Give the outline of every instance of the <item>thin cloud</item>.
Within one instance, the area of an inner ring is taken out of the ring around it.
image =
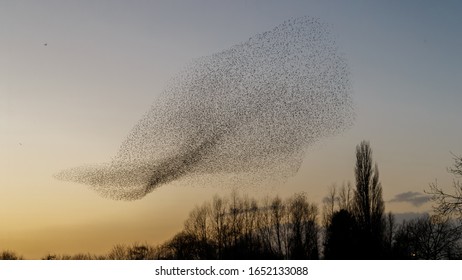
[[[394,213],[395,220],[396,224],[400,224],[404,222],[405,221],[411,221],[411,220],[420,218],[431,215],[427,212],[406,212],[402,213]]]
[[[418,207],[426,203],[430,200],[430,196],[427,195],[419,192],[415,192],[409,191],[410,192],[406,192],[395,195],[395,197],[391,200],[388,202],[406,202],[411,204],[416,207]]]

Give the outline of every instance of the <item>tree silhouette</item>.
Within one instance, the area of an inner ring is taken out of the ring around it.
[[[335,183],[329,190],[328,194],[323,200],[323,210],[322,221],[324,228],[328,228],[332,220],[334,213],[335,213],[336,201],[338,201],[337,189]]]
[[[287,251],[285,244],[288,243],[284,237],[287,236],[285,222],[284,218],[286,215],[286,208],[282,201],[278,196],[272,200],[271,205],[271,224],[273,224],[276,241],[276,247],[275,254],[280,257],[284,256]]]
[[[357,225],[355,217],[346,209],[342,209],[339,211],[334,212],[330,223],[326,231],[324,254],[325,259],[357,259],[357,248],[359,240],[357,233]]]
[[[15,252],[9,250],[5,250],[1,252],[0,253],[0,260],[21,260],[22,258],[22,257],[17,255]]]
[[[342,183],[342,187],[338,191],[334,184],[329,190],[328,196],[323,199],[323,221],[324,231],[323,254],[325,259],[357,259],[358,230],[357,222],[353,213],[354,199],[353,195],[354,193],[349,181],[346,185]]]
[[[316,222],[317,212],[318,212],[317,208],[314,204],[310,204],[304,194],[297,194],[289,201],[289,219],[291,231],[291,235],[289,239],[289,255],[290,259],[319,259],[318,236],[318,227]]]
[[[319,227],[317,221],[318,212],[316,205],[309,203],[305,194],[296,194],[292,197],[284,201],[277,197],[273,199],[267,198],[260,207],[257,200],[239,196],[235,191],[228,197],[214,196],[212,203],[205,203],[201,206],[193,208],[184,224],[184,230],[176,235],[171,240],[160,246],[156,253],[158,258],[165,259],[319,259]],[[112,255],[116,255],[117,251],[125,251],[113,249]]]
[[[210,259],[215,258],[215,254],[214,249],[211,243],[212,242],[209,237],[211,229],[210,220],[210,204],[206,203],[199,207],[196,206],[190,213],[188,218],[184,224],[184,234],[183,238],[187,237],[191,240],[190,245],[194,245],[195,254],[197,259]]]
[[[108,259],[113,260],[124,260],[128,259],[128,248],[125,246],[121,244],[116,244],[111,250],[108,255]]]
[[[391,258],[392,256],[393,241],[395,236],[396,226],[396,220],[394,215],[390,212],[386,215],[385,223],[384,240],[384,249],[385,257],[387,258]]]
[[[151,247],[147,244],[139,244],[135,243],[134,245],[128,248],[127,253],[127,258],[130,260],[145,260],[154,259],[155,254]]]
[[[210,214],[211,216],[211,237],[214,242],[217,249],[217,255],[218,259],[223,259],[225,250],[227,246],[228,226],[225,219],[227,201],[217,196],[215,196],[213,200]]]
[[[395,238],[395,243],[393,247],[393,258],[398,259],[424,259],[428,260],[445,259],[459,259],[462,257],[461,252],[461,227],[457,225],[447,217],[424,215],[426,216],[414,219],[408,222],[403,222],[397,230]]]
[[[238,231],[238,237],[236,245],[235,243],[234,255],[237,259],[242,256],[247,256],[248,259],[256,259],[261,258],[261,244],[257,235],[256,234],[257,232],[259,209],[257,201],[253,199],[249,199],[248,197],[240,198],[240,211],[239,209],[241,224],[239,233]]]
[[[171,241],[167,243],[166,247],[170,250],[170,259],[187,260],[191,260],[210,259],[215,258],[211,250],[211,245],[207,242],[197,239],[195,235],[190,234],[184,231],[182,231],[173,237]]]
[[[443,190],[436,182],[431,184],[427,193],[432,195],[432,200],[437,204],[433,206],[436,213],[442,216],[452,216],[462,220],[462,184],[459,180],[454,180],[453,185],[453,193],[449,193]],[[454,156],[454,166],[448,170],[452,174],[457,178],[462,176],[462,156]]]
[[[336,199],[338,205],[338,209],[341,210],[346,210],[350,212],[354,209],[351,208],[353,207],[354,199],[354,192],[353,190],[350,182],[346,183],[348,184],[343,184],[340,190]]]
[[[363,141],[356,147],[356,162],[355,171],[356,187],[354,201],[354,212],[358,226],[358,233],[362,241],[357,248],[362,258],[369,259],[382,258],[384,230],[384,204],[382,196],[382,187],[379,178],[378,164],[372,167],[372,151],[369,142]]]
[[[348,184],[343,183],[341,188],[338,190],[335,184],[329,189],[328,194],[323,200],[323,216],[322,224],[325,229],[329,228],[330,223],[335,212],[337,212],[341,210],[345,210],[349,212],[353,212],[354,200],[354,192],[350,182],[346,183]]]

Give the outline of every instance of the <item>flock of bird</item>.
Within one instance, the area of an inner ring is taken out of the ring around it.
[[[119,151],[108,163],[83,166],[65,170],[55,175],[58,179],[87,184],[106,197],[125,200],[140,199],[158,187],[178,179],[227,174],[249,178],[274,178],[291,176],[297,172],[308,147],[321,139],[338,134],[352,125],[354,120],[354,113],[348,67],[345,59],[339,53],[335,42],[330,35],[329,28],[318,20],[307,16],[286,21],[269,31],[256,35],[245,41],[220,52],[198,59],[184,68],[163,91],[147,113],[135,126],[121,145]]]

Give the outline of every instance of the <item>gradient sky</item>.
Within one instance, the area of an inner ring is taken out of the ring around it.
[[[224,50],[257,34],[271,29],[285,20],[306,15],[318,18],[329,25],[342,53],[347,58],[351,73],[357,117],[353,127],[340,135],[322,140],[310,148],[298,174],[280,186],[260,189],[241,187],[238,192],[254,197],[275,196],[287,197],[296,192],[306,191],[311,201],[320,203],[331,185],[354,180],[355,146],[365,139],[370,141],[380,171],[387,211],[398,213],[429,211],[431,204],[416,206],[407,202],[390,202],[405,199],[405,192],[421,192],[436,180],[449,191],[453,179],[446,170],[453,162],[451,153],[462,155],[462,35],[462,3],[457,1],[185,1],[35,1],[0,0],[0,250],[11,249],[28,258],[39,258],[47,253],[107,252],[116,243],[147,242],[157,244],[166,240],[181,229],[189,211],[196,205],[209,200],[216,194],[229,194],[231,188],[180,181],[163,186],[141,200],[132,202],[113,201],[101,197],[84,185],[58,181],[51,176],[62,169],[87,164],[106,162],[115,155],[122,141],[175,74],[196,58]]]

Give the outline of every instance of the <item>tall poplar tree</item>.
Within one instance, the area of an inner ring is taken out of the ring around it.
[[[356,186],[354,202],[354,212],[358,226],[358,235],[360,241],[358,250],[360,258],[367,259],[378,259],[383,257],[384,225],[385,220],[384,213],[384,202],[382,196],[382,187],[379,178],[378,164],[373,165],[372,150],[368,141],[362,141],[356,148],[356,161],[355,172]]]

